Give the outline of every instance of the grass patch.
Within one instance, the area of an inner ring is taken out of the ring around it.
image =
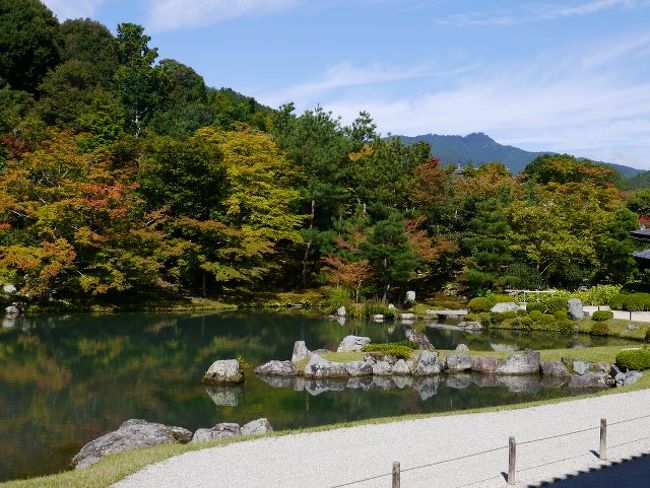
[[[138,471],[146,466],[186,452],[245,441],[249,438],[240,437],[197,444],[168,444],[155,447],[124,452],[105,457],[99,463],[88,468],[33,479],[12,481],[0,484],[1,488],[104,488]],[[519,409],[558,403],[584,398],[631,392],[650,388],[650,374],[645,373],[638,383],[624,388],[611,388],[603,391],[523,403],[466,410],[370,419],[288,431],[274,432],[271,436],[281,436],[305,432],[320,432],[339,428],[373,424],[380,424],[425,418],[470,414]],[[542,360],[559,360],[563,357],[589,361],[607,361],[613,363],[618,353],[629,348],[625,346],[608,346],[591,348],[540,350]],[[334,353],[324,355],[328,360],[349,361],[362,358],[363,353]],[[488,351],[469,351],[470,356],[487,356],[504,358],[513,353]],[[458,354],[458,351],[439,351],[443,355]]]

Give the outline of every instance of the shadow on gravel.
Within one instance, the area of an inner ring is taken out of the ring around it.
[[[551,486],[554,488],[597,488],[604,487],[627,488],[637,488],[650,485],[650,455],[647,454],[627,459],[599,468],[569,476],[564,479],[557,479],[553,481],[531,486]]]

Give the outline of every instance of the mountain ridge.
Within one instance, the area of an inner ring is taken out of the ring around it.
[[[414,136],[392,135],[407,144],[413,144],[419,142],[427,142],[431,147],[431,154],[439,158],[443,164],[459,164],[463,166],[470,164],[478,166],[491,162],[501,162],[514,174],[520,173],[534,159],[545,154],[558,154],[551,151],[529,151],[510,145],[502,145],[483,132],[474,132],[465,136],[454,135],[425,134]],[[624,177],[631,178],[645,172],[644,170],[611,162],[593,161],[611,166],[622,173]]]

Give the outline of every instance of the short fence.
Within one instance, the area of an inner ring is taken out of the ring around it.
[[[506,482],[512,486],[516,483],[517,463],[517,447],[565,437],[587,432],[600,430],[598,456],[601,461],[607,461],[607,432],[609,427],[650,418],[650,415],[646,415],[608,423],[605,418],[600,419],[600,425],[593,427],[524,441],[517,443],[514,436],[509,437],[508,444],[485,450],[417,466],[402,469],[399,461],[393,462],[391,472],[352,481],[332,486],[329,488],[341,488],[353,486],[384,478],[392,478],[392,488],[401,488],[401,474],[409,472],[443,465],[457,461],[473,458],[500,451],[508,450],[508,460]],[[456,488],[474,485],[504,476],[500,474],[489,478],[462,485],[457,485]],[[632,440],[612,447],[616,447],[634,442],[650,439],[649,436]],[[569,460],[573,457],[565,457],[544,465],[549,465]],[[432,483],[430,486],[435,487]]]

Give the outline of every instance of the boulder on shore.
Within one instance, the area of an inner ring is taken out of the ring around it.
[[[391,364],[386,361],[379,361],[372,365],[372,371],[373,375],[378,376],[390,376],[393,372]]]
[[[638,371],[633,370],[625,373],[619,372],[614,378],[617,387],[629,386],[639,381],[642,377],[642,373]]]
[[[364,346],[370,343],[371,339],[368,337],[364,337],[349,335],[344,338],[339,345],[336,352],[358,352],[362,350]]]
[[[514,302],[501,302],[503,303],[498,303],[493,306],[489,311],[493,313],[497,313],[516,312],[520,310],[519,305]]]
[[[242,435],[261,435],[273,432],[273,428],[268,419],[264,418],[259,418],[261,419],[254,420],[243,425],[240,430]]]
[[[569,377],[570,373],[563,363],[559,361],[545,361],[541,364],[542,374],[546,376],[561,378]]]
[[[461,352],[469,352],[469,348],[467,345],[463,344],[458,344],[455,349],[456,351]]]
[[[581,300],[576,298],[570,298],[567,303],[567,310],[570,320],[581,320],[585,319],[585,313],[583,308],[583,304]]]
[[[608,375],[605,373],[599,373],[589,372],[581,375],[573,374],[569,377],[568,385],[570,389],[593,389],[608,388]]]
[[[236,359],[232,359],[228,360],[217,360],[211,365],[205,374],[203,380],[205,384],[216,385],[238,384],[244,381],[244,376],[239,363]]]
[[[491,357],[475,357],[472,361],[472,371],[484,374],[491,374],[496,372],[498,365],[498,359]]]
[[[168,426],[139,419],[132,419],[125,422],[115,431],[106,434],[85,444],[72,460],[71,466],[77,469],[95,464],[103,457],[110,454],[140,448],[150,447],[165,443],[188,443],[192,438],[192,432],[184,428]]]
[[[305,341],[295,341],[294,343],[291,361],[293,362],[297,362],[310,357],[311,353],[308,349],[306,345]]]
[[[273,360],[266,363],[255,368],[254,372],[259,375],[283,376],[287,377],[298,376],[298,371],[294,364],[290,361],[283,361]]]
[[[235,423],[220,423],[211,428],[202,428],[197,430],[194,434],[191,440],[192,443],[201,442],[219,439],[223,439],[241,435],[241,429],[239,425]]]
[[[418,349],[422,350],[426,350],[435,349],[433,345],[425,334],[421,332],[411,329],[406,329],[406,336],[408,340],[417,344],[418,345]]]
[[[337,310],[336,315],[339,317],[344,317],[347,315],[347,311],[345,306],[340,306]]]
[[[496,374],[510,375],[517,375],[538,374],[541,366],[540,353],[526,348],[523,353],[511,355],[508,359],[499,361],[496,371]]]
[[[462,321],[458,323],[458,327],[464,328],[465,330],[472,331],[477,330],[481,330],[483,327],[481,323],[476,321]]]
[[[353,362],[346,363],[345,367],[350,377],[354,377],[369,376],[373,374],[373,364],[365,361],[351,361]]]
[[[331,362],[314,353],[305,367],[304,372],[304,376],[307,378],[347,378],[349,375],[344,364],[336,362]]]
[[[468,371],[472,369],[472,360],[469,355],[463,354],[453,354],[447,356],[447,368],[450,373],[455,373]]]
[[[444,362],[440,360],[437,352],[422,350],[419,354],[414,366],[413,375],[416,376],[427,376],[440,374],[445,368]]]

